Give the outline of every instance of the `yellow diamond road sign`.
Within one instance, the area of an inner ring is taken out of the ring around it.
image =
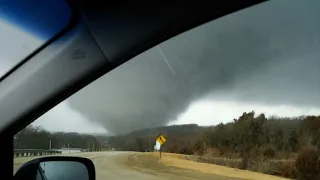
[[[162,135],[160,135],[157,139],[157,140],[160,144],[161,145],[165,143],[166,142],[166,138]]]

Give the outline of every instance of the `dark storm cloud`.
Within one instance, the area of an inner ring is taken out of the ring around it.
[[[273,1],[222,18],[190,31],[165,42],[160,45],[174,72],[169,69],[157,48],[153,48],[137,57],[101,78],[72,97],[69,101],[72,108],[80,112],[91,120],[100,123],[110,132],[116,134],[123,133],[142,128],[164,125],[175,118],[186,109],[191,102],[205,96],[215,99],[229,99],[241,101],[253,101],[270,105],[319,106],[317,102],[320,102],[320,58],[319,40],[320,26],[318,19],[320,15],[318,9],[320,2],[316,1],[290,1]]]

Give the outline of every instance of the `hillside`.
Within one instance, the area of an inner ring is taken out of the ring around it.
[[[136,131],[134,131],[123,136],[139,137],[143,137],[147,136],[150,137],[157,136],[157,134],[161,132],[162,133],[168,135],[185,135],[189,136],[191,134],[198,133],[204,130],[206,128],[202,126],[198,126],[197,124],[186,124],[182,125],[179,125],[165,126],[153,128],[149,128]]]
[[[118,136],[109,137],[108,142],[111,146],[115,148],[124,150],[143,151],[153,151],[153,147],[156,139],[161,132],[167,139],[167,142],[163,146],[163,151],[169,151],[174,145],[185,146],[191,146],[198,138],[207,128],[207,127],[198,126],[197,124],[187,124],[185,125],[181,125],[163,126],[161,127],[144,129],[132,132],[124,135]]]

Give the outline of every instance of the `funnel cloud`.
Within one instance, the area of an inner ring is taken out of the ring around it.
[[[267,2],[232,14],[213,21],[170,39],[141,54],[97,80],[68,99],[69,106],[90,120],[101,125],[113,134],[121,134],[140,129],[165,125],[174,120],[182,113],[195,101],[202,99],[209,101],[227,100],[240,102],[260,104],[265,106],[290,105],[297,107],[319,107],[320,97],[320,57],[319,44],[320,22],[319,1],[291,1],[287,0]]]

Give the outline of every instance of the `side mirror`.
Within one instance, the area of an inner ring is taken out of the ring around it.
[[[25,179],[36,180],[95,180],[95,169],[94,165],[92,161],[86,158],[77,157],[57,156],[50,156],[48,157],[44,157],[32,160],[22,165],[19,169],[14,176],[14,180],[21,180]]]

